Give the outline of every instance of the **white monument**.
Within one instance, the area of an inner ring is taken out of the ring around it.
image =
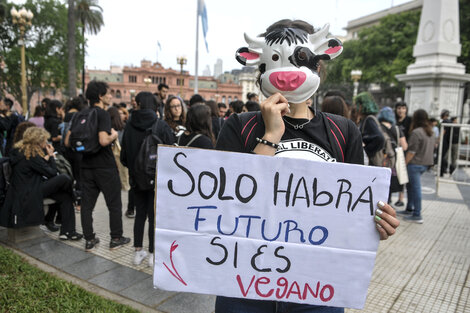
[[[465,73],[465,65],[456,62],[461,53],[459,21],[459,9],[458,0],[424,0],[420,20],[417,40],[412,54],[416,59],[414,64],[409,65],[405,74],[396,75],[397,79],[406,83],[405,101],[409,106],[409,112],[411,113],[420,108],[425,109],[431,117],[439,117],[441,110],[448,109],[452,115],[461,117],[465,82],[470,81],[470,75]]]

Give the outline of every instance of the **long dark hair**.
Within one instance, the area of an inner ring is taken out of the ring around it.
[[[417,128],[418,128],[422,127],[428,136],[432,136],[433,134],[432,126],[428,118],[428,115],[425,110],[421,109],[419,109],[414,112],[410,128],[410,132]]]
[[[339,96],[327,96],[323,101],[321,106],[322,112],[325,112],[343,116],[347,118],[349,118],[349,109],[347,105],[343,99]]]
[[[198,103],[190,107],[188,111],[187,116],[185,127],[191,133],[201,134],[206,136],[210,138],[213,144],[215,144],[215,138],[212,131],[212,124],[210,107],[202,103]]]
[[[124,124],[121,119],[119,112],[119,109],[114,106],[112,106],[108,108],[107,111],[110,115],[111,119],[111,127],[115,129],[117,131],[123,130],[125,125]]]
[[[180,121],[181,125],[186,125],[185,124],[187,119],[185,109],[181,99],[175,96],[171,95],[170,95],[167,100],[164,106],[164,112],[165,120],[170,127],[171,127],[174,131],[179,124],[180,126],[180,124],[175,121],[170,108],[170,104],[173,99],[177,99],[180,103],[182,111],[182,113],[178,121]]]
[[[56,109],[59,108],[59,109],[63,107],[63,105],[61,101],[57,100],[51,100],[46,106],[45,113],[45,117],[58,117]]]

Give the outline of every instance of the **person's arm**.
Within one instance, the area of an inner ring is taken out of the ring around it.
[[[409,164],[414,157],[419,146],[419,138],[417,132],[414,132],[414,131],[410,134],[409,141],[408,150],[405,157],[405,163],[408,164]]]
[[[400,142],[400,146],[402,147],[403,151],[406,151],[408,148],[408,144],[406,140],[406,137],[402,136],[404,137],[401,137],[399,138]]]
[[[415,154],[416,153],[408,151],[406,154],[405,161],[406,164],[409,164],[412,159],[414,158]]]
[[[64,141],[65,146],[69,148],[70,148],[70,137],[71,131],[69,130],[66,134]]]
[[[112,128],[111,129],[111,133],[109,134],[105,131],[99,131],[99,141],[100,145],[104,147],[109,145],[115,140],[118,138],[118,134],[117,131]]]

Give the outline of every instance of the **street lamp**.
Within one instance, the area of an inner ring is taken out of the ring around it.
[[[151,83],[151,79],[148,77],[144,78],[143,80],[146,85],[146,89],[149,90],[149,84]]]
[[[187,60],[186,57],[182,56],[181,57],[177,57],[177,63],[180,65],[181,69],[181,73],[180,71],[181,76],[180,83],[180,97],[182,97],[183,79],[183,66],[187,64]]]
[[[27,101],[26,78],[26,71],[25,48],[25,44],[24,40],[26,27],[32,25],[31,21],[34,16],[30,10],[26,10],[23,6],[18,12],[14,6],[11,10],[13,24],[18,24],[20,29],[20,39],[18,43],[21,47],[21,80],[22,96],[22,100],[23,114],[26,116],[28,110]]]
[[[353,97],[356,97],[357,95],[357,93],[359,84],[358,80],[359,81],[362,75],[362,71],[360,70],[352,70],[351,73],[351,77],[354,83],[354,90]]]

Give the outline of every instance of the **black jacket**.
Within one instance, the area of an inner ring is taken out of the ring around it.
[[[0,211],[0,226],[18,228],[16,227],[34,226],[44,223],[42,184],[45,179],[53,177],[57,175],[57,171],[54,159],[52,158],[48,161],[39,156],[33,157],[27,160],[23,153],[14,148],[10,154],[10,159],[12,170],[11,184],[8,190],[4,204]]]
[[[131,176],[133,176],[135,159],[144,138],[145,138],[147,129],[151,128],[158,118],[155,112],[149,109],[139,110],[133,111],[129,121],[125,127],[122,141],[120,159],[122,164],[128,168]],[[170,145],[174,144],[175,140],[173,132],[166,122],[159,119],[157,129],[157,134],[164,144]]]

